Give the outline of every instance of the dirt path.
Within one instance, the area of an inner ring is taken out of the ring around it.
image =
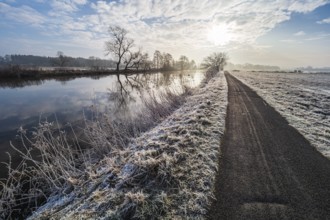
[[[287,121],[252,90],[232,76],[227,72],[226,76],[228,83],[228,104],[226,124],[226,131],[223,141],[215,194],[217,200],[213,203],[209,215],[210,219],[251,219],[255,220],[262,219],[330,219],[330,161],[324,157],[310,145],[308,141],[293,128],[288,125]]]

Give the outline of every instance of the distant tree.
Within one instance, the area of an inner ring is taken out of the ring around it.
[[[4,60],[4,62],[9,63],[12,61],[11,55],[5,55]]]
[[[150,70],[153,62],[150,60],[149,59],[149,55],[148,53],[144,53],[141,57],[140,64],[141,68],[143,68],[143,70]]]
[[[173,65],[173,59],[172,55],[168,53],[164,53],[163,56],[163,69],[170,69]]]
[[[90,56],[89,59],[89,65],[91,69],[95,70],[99,70],[101,66],[101,62],[102,62],[100,58],[92,56]]]
[[[183,55],[181,56],[180,56],[179,60],[180,68],[181,70],[188,69],[189,67],[189,61],[188,57],[187,57]]]
[[[153,61],[154,68],[159,69],[162,67],[163,63],[163,57],[160,51],[157,50],[154,52]]]
[[[140,50],[136,55],[135,59],[133,63],[133,67],[137,70],[139,70],[144,59],[144,56]]]
[[[189,68],[192,69],[196,69],[196,64],[194,60],[191,60],[189,64]]]
[[[214,53],[204,59],[203,63],[200,65],[204,68],[214,68],[218,70],[218,71],[224,69],[222,68],[226,65],[228,58],[227,54],[222,52],[218,52],[220,53]]]
[[[88,59],[80,57],[76,58],[65,56],[61,51],[59,54],[60,56],[57,55],[53,57],[40,56],[28,55],[21,55],[17,54],[13,55],[7,55],[2,58],[2,62],[0,56],[0,62],[4,65],[19,65],[23,67],[45,67],[55,66],[78,67],[90,67],[94,69],[98,69],[102,67],[114,67],[115,65],[114,61],[110,60],[101,59],[93,56],[89,57]],[[66,61],[60,62],[60,59],[64,59],[68,60]]]
[[[134,45],[134,40],[127,37],[128,32],[125,29],[118,26],[110,26],[108,30],[108,31],[110,35],[110,40],[105,42],[105,47],[106,55],[112,54],[113,56],[116,60],[116,71],[118,72],[123,58],[130,50]]]
[[[69,63],[70,59],[70,57],[63,55],[65,54],[61,51],[58,51],[57,53],[57,57],[56,61],[55,61],[58,66],[63,67]]]

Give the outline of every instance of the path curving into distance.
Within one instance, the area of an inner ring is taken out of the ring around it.
[[[296,130],[288,124],[286,120],[251,89],[232,76],[227,71],[226,76],[228,84],[228,104],[225,133],[221,149],[219,172],[216,178],[215,193],[216,199],[210,208],[209,219],[249,219],[253,220],[278,219],[330,219],[330,161],[313,148],[307,140]]]

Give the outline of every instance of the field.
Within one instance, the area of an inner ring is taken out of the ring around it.
[[[330,74],[324,73],[281,73],[259,72],[244,72],[232,72],[232,74],[254,90],[269,104],[275,108],[280,114],[286,118],[290,125],[297,129],[315,148],[325,156],[330,158]]]

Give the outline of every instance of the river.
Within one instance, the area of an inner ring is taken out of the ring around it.
[[[12,156],[13,164],[18,163],[20,159],[15,152],[10,146],[11,141],[15,146],[19,146],[20,139],[17,136],[17,132],[20,127],[32,131],[37,126],[40,121],[55,121],[62,127],[68,123],[73,124],[85,117],[89,118],[92,112],[105,112],[113,117],[118,117],[118,115],[125,113],[135,114],[141,107],[141,99],[156,96],[162,91],[169,89],[180,93],[183,85],[191,87],[196,87],[204,77],[202,71],[197,71],[171,72],[163,72],[148,74],[139,74],[126,77],[122,75],[118,78],[114,75],[102,76],[78,77],[60,77],[41,80],[14,80],[8,81],[0,79],[0,162],[8,162],[9,158],[6,152],[9,152]],[[7,176],[3,163],[0,167],[0,178]]]

